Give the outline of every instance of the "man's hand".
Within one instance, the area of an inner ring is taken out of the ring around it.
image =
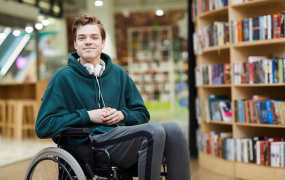
[[[111,125],[116,124],[123,120],[125,119],[123,118],[125,118],[123,113],[120,111],[115,110],[117,109],[107,108],[102,108],[108,110],[108,112],[107,113],[102,116],[104,116],[103,121],[104,122],[106,123],[104,124]]]
[[[97,109],[89,111],[87,111],[89,115],[91,123],[92,122],[98,124],[102,124],[111,125],[119,123],[119,122],[124,120],[125,117],[121,111],[117,111],[116,109],[108,108],[105,108],[101,109]]]
[[[104,114],[105,114],[109,111],[106,109],[94,109],[96,110],[87,111],[89,115],[91,123],[92,122],[98,124],[106,124],[103,122]]]

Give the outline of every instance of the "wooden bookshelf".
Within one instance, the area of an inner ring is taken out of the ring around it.
[[[225,45],[217,46],[210,46],[195,54],[196,58],[196,66],[210,64],[231,63],[231,84],[211,85],[202,85],[196,86],[198,95],[201,100],[207,100],[210,94],[227,95],[232,102],[233,122],[228,123],[224,122],[211,120],[207,123],[205,118],[198,124],[201,129],[201,134],[205,134],[211,131],[217,131],[232,132],[233,137],[237,138],[263,136],[272,137],[281,137],[285,138],[285,125],[275,124],[240,123],[236,122],[234,114],[235,110],[234,103],[235,100],[250,98],[254,95],[264,95],[268,96],[272,99],[278,99],[285,100],[285,83],[267,84],[262,83],[258,84],[233,84],[233,63],[238,62],[247,62],[249,56],[266,56],[272,59],[272,53],[285,53],[285,38],[270,39],[264,40],[256,40],[248,42],[232,43],[232,37],[231,22],[234,20],[240,20],[248,18],[252,18],[264,15],[279,13],[284,12],[285,8],[285,0],[258,0],[232,5],[230,0],[228,0],[228,6],[223,8],[198,14],[194,25],[196,32],[206,26],[208,26],[215,21],[221,21],[229,23],[229,36],[230,43]],[[252,180],[264,180],[268,179],[273,180],[285,179],[285,168],[280,168],[253,164],[227,160],[199,151],[199,164],[203,167],[217,173],[236,178]],[[201,1],[197,0],[199,6]]]
[[[278,168],[274,167],[262,166],[254,164],[244,163],[239,162],[235,162],[234,167],[234,173],[236,178],[245,179],[266,180],[264,179],[271,180],[280,180],[284,179],[285,175],[285,173],[284,168]]]
[[[211,119],[209,123],[223,125],[232,125],[232,122],[216,121],[212,120]]]
[[[214,172],[219,174],[223,174],[230,177],[234,177],[235,165],[235,163],[231,161],[228,161],[218,157],[212,156],[210,156],[203,152],[199,151],[199,159],[198,161],[201,166]]]
[[[39,108],[43,95],[48,84],[49,80],[42,80],[32,83],[11,84],[0,84],[0,99],[4,100],[15,99],[23,99],[36,100]]]

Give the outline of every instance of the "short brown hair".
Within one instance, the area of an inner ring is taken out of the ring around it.
[[[80,26],[83,26],[89,24],[93,24],[98,26],[100,30],[101,34],[103,40],[105,40],[106,36],[106,33],[102,23],[101,22],[97,17],[90,15],[79,15],[74,19],[72,27],[72,31],[74,35],[74,39],[76,42],[76,38],[77,30]]]

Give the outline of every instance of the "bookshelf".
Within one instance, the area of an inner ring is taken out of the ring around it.
[[[204,119],[206,111],[202,110],[203,117],[198,123],[201,130],[201,134],[206,134],[212,131],[216,131],[231,132],[233,138],[242,138],[262,136],[271,137],[281,137],[285,138],[285,124],[268,124],[246,123],[237,122],[234,114],[236,109],[234,102],[237,100],[252,98],[253,95],[263,95],[270,96],[270,99],[278,99],[285,100],[285,87],[285,83],[279,83],[269,84],[265,83],[255,84],[235,84],[233,71],[234,67],[234,63],[241,62],[247,62],[249,56],[265,56],[272,59],[272,53],[285,53],[285,37],[271,39],[247,41],[237,42],[233,42],[233,36],[232,21],[241,20],[271,14],[285,12],[285,0],[256,0],[235,4],[234,5],[232,0],[228,0],[228,5],[218,9],[206,10],[200,10],[208,7],[202,5],[203,0],[192,0],[197,7],[196,14],[193,19],[196,33],[200,30],[207,26],[211,26],[214,21],[229,23],[229,42],[219,45],[209,46],[205,46],[200,49],[194,46],[196,61],[196,66],[201,66],[206,64],[210,65],[228,63],[231,65],[231,84],[200,84],[196,86],[197,92],[197,96],[203,101],[208,99],[210,94],[223,95],[227,95],[232,104],[233,119],[232,122],[228,122],[209,120]],[[231,177],[251,180],[260,179],[258,180],[272,179],[277,180],[285,178],[285,167],[275,167],[227,160],[199,151],[199,164],[203,167],[217,173]],[[199,39],[200,47],[204,40]]]
[[[136,27],[128,28],[128,50],[130,57],[128,61],[128,70],[130,75],[134,81],[138,88],[145,102],[147,108],[152,111],[159,112],[164,112],[166,111],[171,112],[174,110],[175,102],[175,92],[173,87],[175,87],[174,76],[174,69],[172,40],[172,30],[170,26],[161,26],[159,27]]]

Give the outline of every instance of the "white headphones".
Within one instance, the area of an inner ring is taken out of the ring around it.
[[[102,101],[104,108],[105,106],[105,104],[101,90],[99,80],[98,82],[98,77],[100,77],[103,73],[103,72],[105,69],[105,62],[102,60],[100,60],[100,64],[97,64],[94,68],[94,65],[90,63],[86,63],[82,66],[86,68],[89,73],[96,77],[96,80],[99,88],[97,89],[99,89],[98,104],[98,108],[100,108],[100,100],[102,97]],[[80,63],[80,58],[78,58],[78,62]]]
[[[103,72],[105,69],[105,62],[101,60],[100,64],[97,64],[94,68],[94,65],[90,63],[86,63],[82,66],[85,67],[88,71],[88,72],[96,77],[100,77],[103,73]]]

